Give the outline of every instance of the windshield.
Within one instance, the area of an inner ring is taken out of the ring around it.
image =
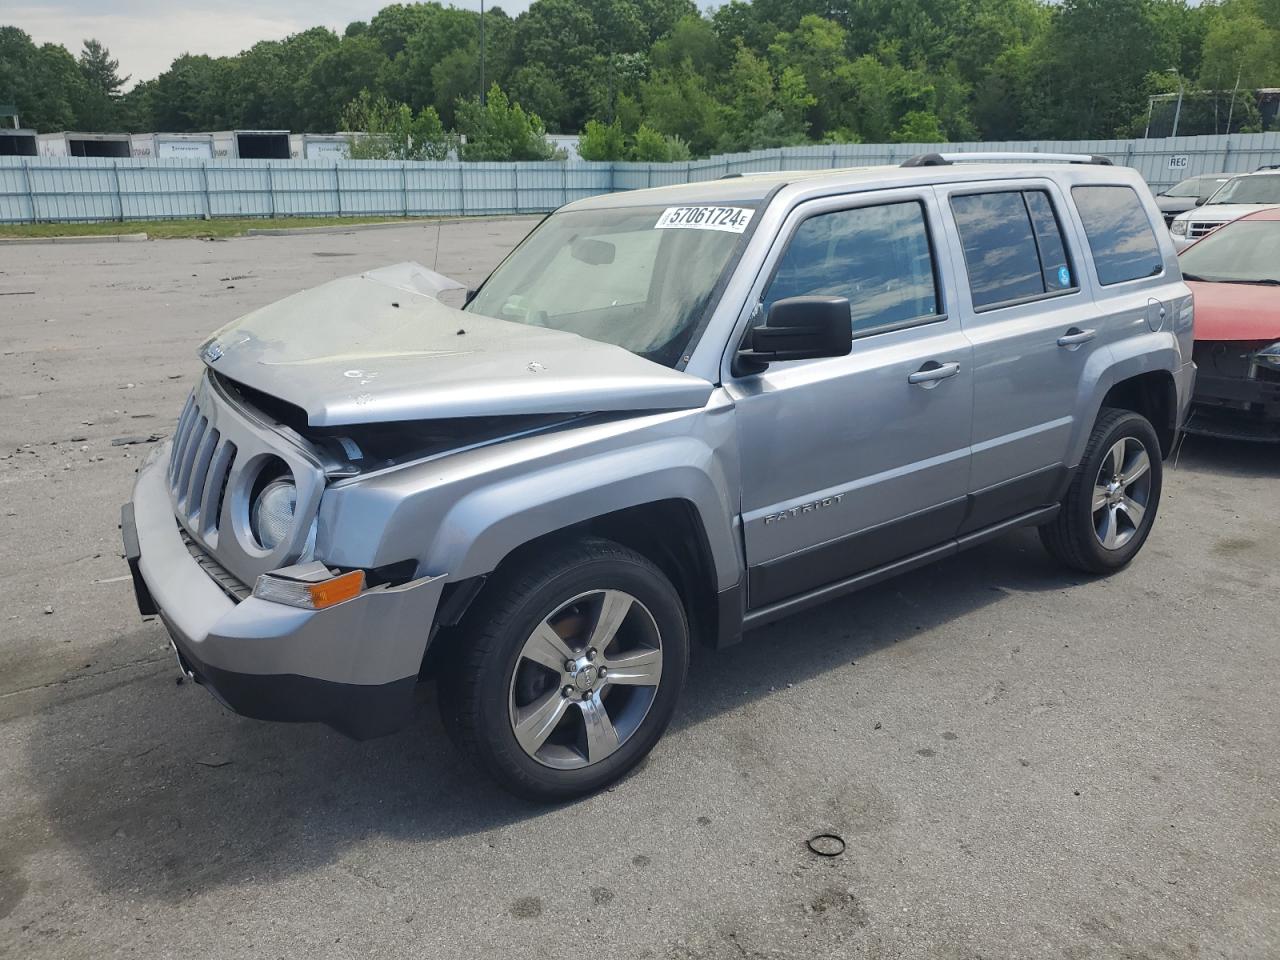
[[[1233,203],[1238,204],[1280,204],[1280,174],[1240,176],[1226,183],[1207,203],[1213,204]]]
[[[1193,178],[1182,181],[1168,190],[1164,195],[1168,197],[1193,198],[1198,197],[1201,189],[1201,182],[1200,178]]]
[[[1184,180],[1165,192],[1164,196],[1176,198],[1196,198],[1209,196],[1230,178],[1224,177],[1200,176]]]
[[[1226,282],[1248,282],[1261,283],[1280,282],[1280,220],[1245,220],[1226,225],[1185,250],[1179,259],[1185,279]]]
[[[562,212],[551,215],[495,270],[466,309],[491,317],[572,332],[593,340],[610,343],[669,367],[680,362],[721,278],[734,257],[754,213],[754,205],[723,206],[693,205],[678,207],[632,207]]]

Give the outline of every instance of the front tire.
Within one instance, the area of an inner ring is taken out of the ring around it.
[[[530,800],[559,801],[591,793],[624,775],[649,753],[670,722],[686,677],[689,651],[688,624],[679,594],[659,569],[645,557],[610,540],[585,539],[550,550],[499,574],[476,601],[451,662],[437,678],[444,723],[460,747],[503,787]]]
[[[1043,545],[1052,556],[1071,568],[1093,574],[1109,574],[1127,565],[1143,546],[1156,517],[1162,488],[1162,463],[1158,437],[1147,418],[1128,410],[1104,408],[1095,424],[1080,465],[1053,521],[1038,528]]]

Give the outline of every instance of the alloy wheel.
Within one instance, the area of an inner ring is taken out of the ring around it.
[[[1122,437],[1110,449],[1104,458],[1094,485],[1092,504],[1092,518],[1095,535],[1105,549],[1114,550],[1124,547],[1140,529],[1148,506],[1151,490],[1151,466],[1150,455],[1141,441],[1133,437]]]
[[[619,590],[597,589],[572,597],[542,619],[520,649],[509,687],[509,714],[513,734],[523,751],[542,765],[558,769],[579,769],[609,758],[637,732],[653,703],[661,680],[663,655],[660,631],[650,610],[634,596]]]

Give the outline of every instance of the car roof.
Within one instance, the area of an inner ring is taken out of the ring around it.
[[[833,192],[876,188],[881,189],[928,184],[1026,178],[1069,173],[1071,182],[1089,181],[1132,184],[1138,175],[1129,167],[1098,164],[1041,163],[1030,159],[1025,163],[1003,162],[967,162],[925,166],[904,167],[899,165],[817,170],[800,170],[734,175],[724,178],[599,195],[572,202],[562,209],[579,210],[651,205],[716,204],[762,201],[776,190],[787,185],[801,184],[820,191],[827,187]]]

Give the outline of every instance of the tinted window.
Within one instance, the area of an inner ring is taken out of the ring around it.
[[[1061,229],[1048,195],[1040,191],[1028,191],[1023,194],[1036,236],[1045,291],[1050,293],[1074,287],[1075,281],[1063,239]]]
[[[961,239],[974,306],[979,309],[1006,302],[1023,300],[1074,288],[1075,282],[1058,223],[1047,195],[1041,191],[1008,191],[952,197],[951,205]]]
[[[1084,225],[1100,281],[1104,285],[1158,275],[1163,265],[1158,245],[1145,211],[1135,191],[1127,186],[1078,186],[1071,190]]]
[[[939,310],[929,238],[922,206],[914,201],[840,211],[811,217],[798,225],[765,296],[765,311],[780,299],[808,295],[844,296],[850,301],[854,334],[885,326],[937,315]]]

